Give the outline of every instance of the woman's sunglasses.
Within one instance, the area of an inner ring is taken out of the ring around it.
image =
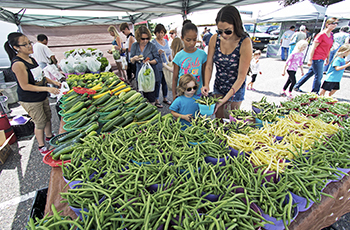
[[[149,38],[141,38],[141,40],[149,40]]]
[[[230,35],[234,32],[231,30],[223,30],[225,31],[220,30],[216,30],[217,34],[222,35],[220,34],[225,33],[226,35]]]
[[[329,23],[332,25],[338,25],[338,22],[331,22],[333,23]]]
[[[191,92],[193,88],[194,91],[196,91],[198,87],[196,86],[192,87],[190,87],[186,89],[187,92]]]

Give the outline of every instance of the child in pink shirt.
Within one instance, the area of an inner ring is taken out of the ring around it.
[[[288,58],[284,67],[284,69],[282,75],[284,77],[287,69],[288,77],[289,75],[288,79],[283,88],[283,93],[282,91],[281,96],[285,97],[287,96],[286,91],[289,85],[289,94],[287,98],[292,99],[292,88],[293,90],[295,83],[296,85],[296,77],[295,77],[298,66],[301,70],[302,77],[304,75],[302,66],[303,62],[303,58],[304,56],[303,52],[306,48],[308,44],[306,40],[300,40],[296,45],[294,50],[293,52]]]

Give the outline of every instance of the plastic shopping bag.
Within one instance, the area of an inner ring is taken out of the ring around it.
[[[70,56],[66,59],[62,59],[59,64],[61,68],[64,73],[74,73],[75,71],[73,66],[75,59],[71,56]]]
[[[155,87],[155,75],[153,70],[150,64],[149,63],[145,63],[141,68],[138,75],[138,83],[139,91],[148,92],[153,92]]]
[[[96,72],[100,71],[101,63],[102,62],[100,62],[95,58],[97,57],[87,57],[85,58],[87,67],[90,71],[91,72]]]
[[[51,80],[58,81],[62,79],[63,77],[64,79],[64,75],[61,74],[56,66],[57,65],[51,64],[53,65],[47,65],[43,70],[44,74],[46,78],[50,78]]]
[[[69,91],[70,89],[68,84],[66,83],[68,82],[63,82],[62,81],[61,86],[58,96],[57,94],[57,103],[63,95],[63,93]]]

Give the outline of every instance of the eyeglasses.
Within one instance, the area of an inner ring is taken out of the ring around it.
[[[226,35],[230,35],[234,32],[231,30],[223,30],[225,31],[220,30],[216,30],[217,34],[222,35],[220,34],[225,33]]]
[[[196,91],[198,87],[196,86],[192,87],[190,87],[186,89],[187,92],[191,92],[193,88],[194,91]]]
[[[31,47],[33,44],[34,43],[30,41],[28,44],[19,44],[16,46],[23,46],[27,48]]]
[[[141,38],[141,40],[149,40],[149,38]]]
[[[338,22],[331,22],[333,23],[329,23],[332,25],[338,25]]]

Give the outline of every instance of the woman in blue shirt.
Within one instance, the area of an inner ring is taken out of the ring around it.
[[[155,75],[156,81],[159,79],[159,72],[157,67],[157,63],[159,63],[160,57],[157,49],[155,45],[149,42],[151,38],[151,33],[146,26],[140,26],[137,30],[135,34],[136,42],[132,44],[130,55],[130,60],[133,64],[136,63],[136,80],[138,80],[138,75],[142,65],[148,62],[151,65]],[[151,92],[143,92],[144,97],[147,98],[150,103],[154,105],[155,103],[155,91]]]
[[[161,59],[157,65],[159,71],[159,75],[160,77],[159,81],[156,81],[155,90],[155,98],[156,96],[155,104],[158,108],[162,108],[163,107],[160,103],[159,101],[159,97],[160,85],[162,85],[163,101],[163,103],[169,104],[170,106],[171,102],[167,100],[167,96],[168,90],[163,71],[162,69],[163,67],[162,63],[167,63],[167,61],[171,55],[171,50],[166,39],[163,38],[167,31],[166,30],[163,24],[157,24],[154,31],[155,35],[156,35],[156,39],[152,40],[151,43],[153,43],[156,47],[160,55]]]

